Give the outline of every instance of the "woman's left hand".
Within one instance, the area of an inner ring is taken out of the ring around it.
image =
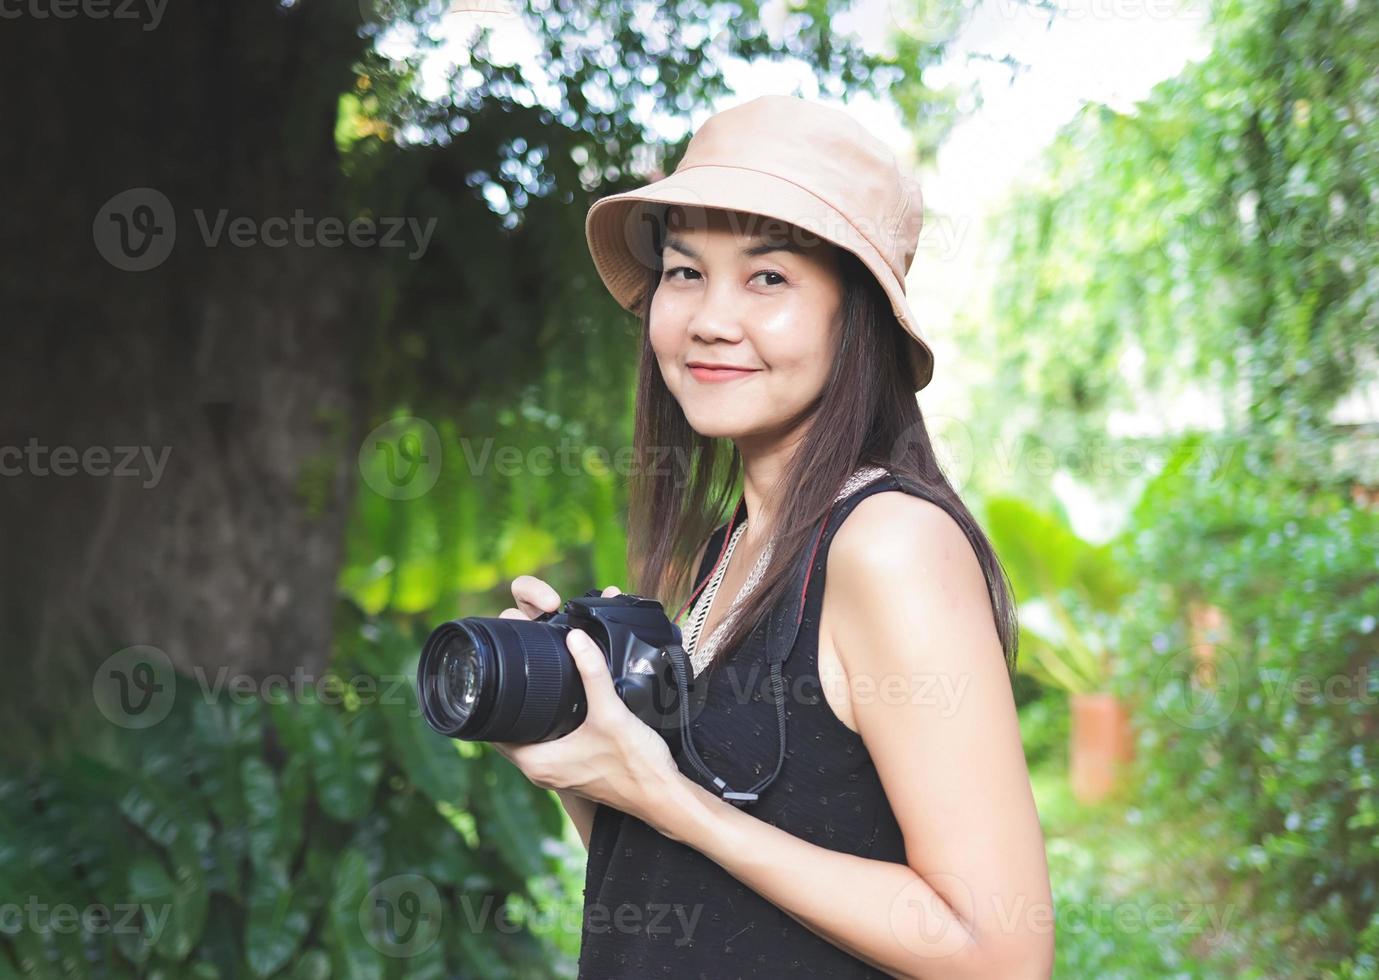
[[[581,677],[587,700],[587,717],[574,731],[554,740],[531,743],[492,742],[493,747],[515,764],[533,784],[549,789],[570,792],[610,806],[651,823],[648,818],[658,803],[663,801],[668,784],[682,777],[664,739],[628,709],[616,693],[604,654],[584,631],[572,628],[567,635],[567,645]]]

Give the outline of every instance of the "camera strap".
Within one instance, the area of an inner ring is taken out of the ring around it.
[[[831,506],[815,529],[812,547],[795,570],[784,596],[771,610],[757,629],[763,629],[772,695],[778,719],[778,757],[774,771],[745,791],[736,791],[729,788],[724,780],[711,771],[694,748],[689,716],[689,659],[681,648],[671,659],[680,692],[680,726],[684,751],[691,765],[713,785],[723,799],[739,807],[753,803],[778,776],[784,764],[786,740],[786,717],[782,673],[783,665],[793,651],[802,619],[809,582],[819,545],[832,512]]]

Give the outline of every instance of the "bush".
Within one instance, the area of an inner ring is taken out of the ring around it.
[[[552,794],[534,787],[506,759],[475,744],[457,743],[432,733],[418,715],[413,679],[420,639],[388,623],[349,614],[331,676],[317,685],[257,685],[250,696],[229,684],[214,687],[170,674],[171,708],[164,720],[139,730],[83,719],[92,733],[84,751],[59,759],[37,760],[28,774],[8,773],[0,782],[0,890],[9,902],[0,939],[0,976],[151,977],[532,977],[570,966],[555,948],[520,922],[500,921],[558,872],[564,815]]]
[[[1234,917],[1250,933],[1251,959],[1286,966],[1285,975],[1373,976],[1379,956],[1379,795],[1374,788],[1379,705],[1379,513],[1355,506],[1341,488],[1291,486],[1269,468],[1279,445],[1225,447],[1198,436],[1185,441],[1140,501],[1124,556],[1142,579],[1124,630],[1116,682],[1120,692],[1138,700],[1145,814],[1167,822],[1193,812],[1216,860],[1223,900],[1244,902],[1250,914]],[[1187,628],[1184,611],[1191,600],[1220,607],[1229,629],[1220,637],[1194,637]],[[1227,462],[1218,467],[1198,466],[1211,449]]]

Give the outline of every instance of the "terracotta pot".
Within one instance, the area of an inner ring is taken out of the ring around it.
[[[1129,711],[1119,698],[1111,693],[1095,692],[1072,695],[1070,699],[1071,721],[1070,744],[1070,778],[1075,799],[1084,804],[1097,802],[1112,794],[1118,786],[1124,769],[1134,759],[1134,734]]]
[[[1190,600],[1188,607],[1189,634],[1191,642],[1191,652],[1197,672],[1197,678],[1201,683],[1213,684],[1216,674],[1217,644],[1227,637],[1226,621],[1223,611],[1215,605]]]

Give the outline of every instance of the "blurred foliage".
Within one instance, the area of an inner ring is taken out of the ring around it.
[[[1090,104],[1059,134],[1040,171],[995,219],[1008,246],[983,349],[995,352],[992,388],[976,399],[1010,439],[1062,453],[1055,480],[1022,481],[1027,495],[1047,494],[1062,477],[1126,508],[1127,524],[1107,545],[1132,587],[1112,628],[1111,688],[1136,705],[1138,806],[1132,813],[1143,828],[1171,828],[1155,844],[1165,886],[1232,920],[1227,934],[1165,937],[1173,955],[1160,964],[1130,936],[1075,935],[1059,959],[1101,976],[1184,975],[1373,977],[1379,969],[1379,800],[1374,787],[1376,733],[1379,729],[1379,517],[1373,505],[1379,473],[1375,425],[1336,420],[1340,400],[1379,381],[1379,243],[1373,209],[1379,198],[1379,10],[1345,0],[1224,0],[1212,8],[1210,55],[1159,86],[1130,113]],[[1048,535],[1051,562],[1058,562],[1066,535],[1035,516],[1025,530]],[[1166,416],[1189,396],[1205,407],[1176,434]],[[1210,636],[1188,616],[1191,607],[1219,609],[1225,628]],[[1145,434],[1113,435],[1128,415]],[[1200,966],[1177,964],[1185,938]]]
[[[1194,952],[1194,946],[1228,940],[1237,923],[1230,910],[1202,899],[1191,867],[1164,860],[1165,850],[1180,846],[1183,829],[1178,822],[1146,823],[1139,812],[1110,801],[1090,806],[1078,802],[1072,794],[1065,761],[1048,758],[1040,762],[1031,758],[1031,778],[1042,821],[1058,830],[1046,837],[1046,850],[1057,917],[1054,977],[1094,977],[1109,980],[1192,980],[1233,975]],[[1033,734],[1037,744],[1041,724],[1026,711],[1022,715],[1022,732]]]
[[[457,596],[476,596],[511,605],[510,581],[519,574],[539,573],[568,584],[576,595],[595,585],[577,586],[591,571],[600,587],[622,583],[626,538],[616,500],[621,477],[613,450],[576,441],[552,419],[538,414],[524,424],[504,412],[500,434],[461,435],[454,422],[442,422],[435,428],[440,454],[434,488],[410,500],[391,496],[384,455],[369,456],[356,507],[357,522],[350,538],[341,583],[344,591],[371,612],[455,614]],[[501,606],[483,612],[497,614]]]
[[[1131,114],[1090,103],[1060,135],[1047,155],[1045,169],[1014,196],[1009,211],[994,218],[1008,247],[986,348],[1000,353],[994,392],[1038,399],[1024,418],[1038,420],[1038,433],[1047,443],[1088,445],[1105,433],[1110,413],[1141,410],[1149,392],[1165,405],[1189,389],[1205,390],[1231,426],[1255,426],[1305,442],[1330,436],[1327,414],[1341,398],[1375,374],[1379,338],[1379,81],[1372,72],[1379,27],[1374,5],[1336,0],[1318,2],[1225,0],[1213,6],[1213,53],[1157,87]]]
[[[1143,753],[1139,765],[1145,813],[1160,820],[1187,809],[1201,817],[1197,833],[1213,844],[1213,865],[1219,870],[1220,901],[1237,904],[1246,959],[1233,961],[1234,975],[1256,977],[1285,975],[1372,976],[1379,963],[1379,793],[1375,779],[1379,721],[1379,511],[1356,507],[1348,496],[1290,486],[1268,474],[1256,477],[1245,451],[1224,467],[1202,466],[1211,438],[1189,437],[1139,504],[1125,554],[1141,584],[1129,602],[1137,614],[1125,621],[1115,687],[1137,703]],[[1227,625],[1221,636],[1196,635],[1182,612],[1195,599],[1221,608]],[[1272,964],[1265,973],[1244,963]]]
[[[1010,579],[1020,610],[1021,646],[1029,651],[1030,659],[1021,667],[1045,684],[1073,694],[1103,691],[1109,677],[1115,619],[1123,613],[1121,603],[1131,587],[1126,574],[1112,555],[1110,545],[1094,545],[1078,537],[1060,513],[1043,512],[1015,497],[997,497],[986,500],[983,522]]]
[[[27,778],[0,778],[0,893],[13,903],[0,936],[0,976],[392,978],[467,976],[493,978],[548,976],[572,969],[569,959],[523,924],[520,912],[560,872],[558,848],[533,842],[559,838],[565,817],[556,801],[495,752],[435,735],[421,721],[412,682],[421,638],[347,607],[333,671],[320,679],[283,677],[251,690],[228,685],[218,691],[178,674],[169,716],[146,729],[95,726],[86,750]],[[60,909],[106,910],[104,927],[78,929]]]

